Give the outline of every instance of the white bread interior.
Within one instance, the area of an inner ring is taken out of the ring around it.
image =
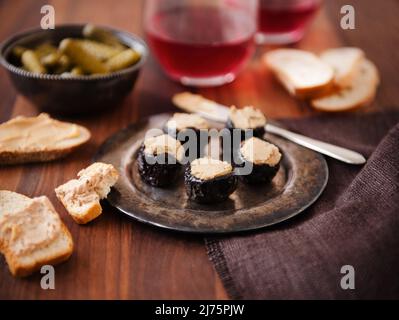
[[[302,98],[310,97],[314,97],[329,89],[333,83],[334,75],[334,71],[332,67],[324,62],[314,54],[306,51],[295,49],[277,49],[269,52],[264,55],[264,60],[266,64],[289,92],[291,95]]]
[[[78,174],[78,179],[73,179],[58,187],[55,190],[57,197],[62,203],[68,212],[75,221],[80,224],[85,224],[91,221],[100,215],[103,211],[99,200],[106,198],[112,186],[117,182],[119,175],[117,170],[112,165],[103,163],[97,162],[82,170]]]
[[[334,84],[339,87],[343,88],[347,87],[351,85],[354,79],[361,64],[365,57],[364,53],[361,49],[353,47],[343,47],[341,48],[337,48],[329,49],[323,52],[320,56],[321,60],[328,64],[333,68],[335,73],[334,80]]]

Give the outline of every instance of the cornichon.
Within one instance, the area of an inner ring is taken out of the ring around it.
[[[84,74],[83,70],[79,67],[75,67],[71,70],[71,74],[76,76],[77,75],[82,75]]]
[[[83,31],[83,35],[87,38],[99,41],[105,44],[116,48],[122,50],[126,48],[123,44],[121,44],[117,37],[116,37],[110,32],[91,24],[87,24],[84,28]]]
[[[25,69],[31,72],[36,73],[42,74],[46,73],[46,69],[45,68],[41,63],[38,57],[34,51],[32,50],[27,50],[23,52],[21,59],[23,65]]]
[[[28,50],[28,49],[22,46],[15,46],[12,50],[13,53],[15,57],[20,58],[21,58],[23,53],[27,50]]]
[[[47,42],[42,44],[41,44],[34,49],[35,53],[39,59],[43,58],[43,57],[48,55],[52,53],[56,53],[57,52],[57,48],[51,44]]]
[[[42,57],[40,60],[43,65],[47,67],[52,67],[58,64],[61,56],[61,53],[59,52],[54,52]]]
[[[88,52],[95,56],[100,60],[104,61],[109,59],[121,52],[122,50],[96,41],[90,40],[75,40],[78,41],[83,48]]]
[[[64,77],[68,78],[69,77],[82,75],[84,74],[82,69],[79,67],[75,67],[69,72],[65,72],[61,73],[61,76]]]
[[[106,65],[110,71],[117,71],[128,67],[136,63],[140,58],[140,57],[139,53],[131,49],[126,49],[120,53],[110,59],[106,62]]]
[[[92,54],[81,45],[78,41],[68,38],[61,41],[59,49],[71,59],[73,63],[80,67],[85,73],[98,74],[103,74],[108,72],[109,70],[106,65],[101,62],[97,57]]]
[[[54,43],[47,41],[39,44],[33,47],[27,47],[19,45],[12,48],[12,52],[17,61],[19,61],[24,69],[36,73],[45,73],[62,75],[66,77],[84,75],[103,74],[124,69],[136,63],[141,57],[139,52],[129,48],[119,41],[117,37],[112,33],[93,25],[89,24],[84,27],[83,32],[84,38],[67,38],[62,40],[57,47]]]
[[[61,54],[57,63],[57,65],[54,71],[55,71],[56,74],[60,74],[66,72],[71,68],[71,64],[72,64],[69,57],[67,55],[63,54]]]

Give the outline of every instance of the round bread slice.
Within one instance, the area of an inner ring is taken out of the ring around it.
[[[36,162],[45,162],[50,161],[64,157],[89,140],[91,136],[90,131],[85,127],[71,123],[60,121],[50,118],[47,114],[43,113],[35,117],[27,117],[19,116],[4,123],[0,124],[0,165],[7,165]],[[54,139],[57,128],[68,135],[59,140]]]
[[[287,90],[293,95],[300,98],[313,97],[317,96],[329,89],[333,83],[334,75],[334,69],[314,54],[306,51],[295,49],[278,49],[266,53],[263,58],[266,64],[273,72]]]
[[[351,85],[357,73],[357,71],[361,64],[364,59],[365,55],[361,49],[353,47],[343,47],[341,48],[337,48],[329,49],[323,52],[320,56],[321,60],[328,64],[333,68],[335,72],[334,81],[335,85],[342,88],[347,87]]]
[[[373,101],[379,82],[379,77],[377,68],[371,61],[364,59],[361,63],[350,87],[340,89],[336,92],[330,95],[312,100],[311,105],[316,109],[323,111],[336,112],[349,110],[367,105]]]

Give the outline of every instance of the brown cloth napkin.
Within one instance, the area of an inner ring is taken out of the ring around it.
[[[347,165],[332,159],[327,159],[330,173],[329,183],[322,195],[314,205],[293,219],[257,232],[246,233],[224,237],[206,238],[206,244],[210,258],[221,277],[227,291],[232,298],[239,299],[399,299],[399,113],[392,111],[365,115],[338,115],[318,116],[301,120],[280,121],[288,128],[307,135],[356,150],[370,157],[366,165],[362,167]],[[343,290],[340,285],[343,275],[340,271],[343,265],[352,265],[355,271],[355,290]]]

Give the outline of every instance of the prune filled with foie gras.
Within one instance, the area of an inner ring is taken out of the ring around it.
[[[253,136],[255,137],[262,138],[265,132],[265,127],[267,120],[264,114],[260,110],[255,108],[251,106],[247,106],[243,108],[239,109],[234,106],[232,106],[229,111],[229,118],[227,122],[227,128],[231,130],[237,129],[241,130],[241,140],[245,140],[245,133],[248,132],[249,136]]]
[[[241,143],[241,147],[239,151],[239,155],[244,165],[252,164],[252,171],[248,174],[239,176],[247,183],[266,183],[271,181],[279,170],[282,155],[279,150],[278,147],[273,144],[258,138],[254,137],[246,140]]]
[[[193,149],[198,153],[191,158],[194,159],[199,158],[203,155],[204,149],[208,142],[208,130],[210,127],[208,121],[196,114],[180,113],[175,113],[167,122],[164,127],[164,132],[169,134],[174,138],[179,140],[184,146],[186,151],[188,151],[188,142],[190,137],[188,134],[185,138],[184,135],[191,133],[188,131],[192,130],[191,134],[195,136],[196,138],[195,144],[191,145]],[[185,156],[190,156],[187,152]],[[202,141],[200,140],[202,135]]]
[[[142,179],[149,184],[156,187],[165,187],[173,184],[179,175],[182,167],[181,162],[184,156],[184,150],[180,142],[166,134],[145,139],[139,150],[137,161],[138,171]]]
[[[189,198],[190,199],[200,203],[214,203],[224,201],[236,190],[237,184],[237,177],[233,174],[233,169],[230,163],[210,158],[200,158],[193,161],[186,167],[185,176],[185,184],[186,192]]]

